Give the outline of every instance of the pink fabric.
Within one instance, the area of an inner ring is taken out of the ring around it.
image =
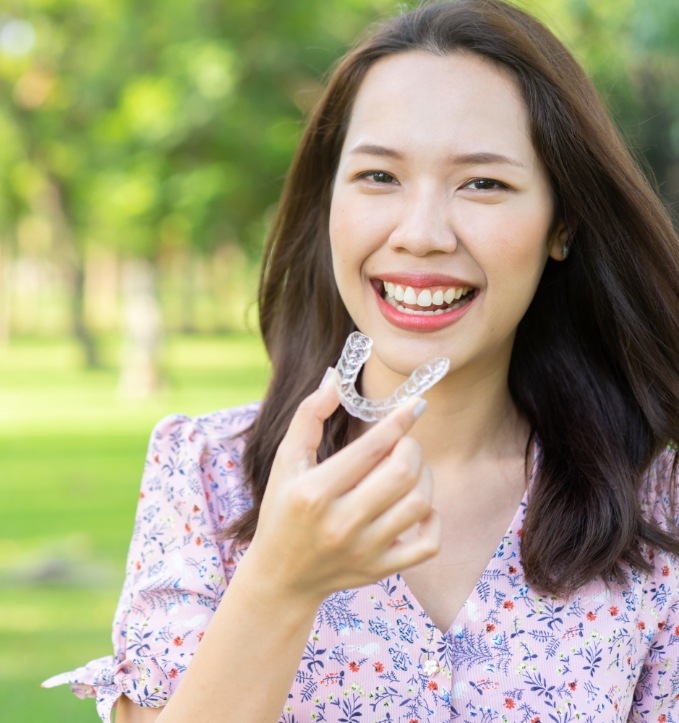
[[[636,721],[670,723],[679,719],[679,588],[677,559],[656,551],[651,574],[631,573],[628,585],[608,589],[601,583],[592,583],[570,599],[541,598],[525,582],[519,555],[521,527],[526,503],[525,497],[510,527],[462,610],[448,631],[438,630],[398,575],[363,588],[335,593],[321,605],[280,722],[324,721],[343,723],[483,722],[512,721],[549,723]],[[140,706],[164,706],[181,678],[243,553],[230,549],[217,532],[251,504],[241,476],[242,435],[257,413],[256,404],[199,418],[173,417],[162,421],[152,434],[123,591],[115,617],[113,635],[115,655],[50,679],[45,686],[69,683],[80,697],[95,696],[102,721],[110,722],[112,706],[122,693]],[[645,507],[659,520],[668,509],[671,480],[666,457],[658,459],[644,494]],[[258,671],[253,671],[253,689],[244,693],[258,695]]]

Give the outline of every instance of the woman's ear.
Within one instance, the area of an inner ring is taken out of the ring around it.
[[[549,256],[556,261],[564,261],[568,257],[570,250],[570,234],[565,222],[564,221],[560,221],[553,232]]]

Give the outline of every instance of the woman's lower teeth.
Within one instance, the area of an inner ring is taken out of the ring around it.
[[[405,307],[400,304],[392,297],[387,297],[386,301],[400,312],[411,315],[439,315],[447,313],[456,309],[463,305],[465,298],[464,296],[458,301],[445,308],[441,308],[429,310],[425,309],[418,310]]]

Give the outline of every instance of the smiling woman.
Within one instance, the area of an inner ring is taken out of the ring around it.
[[[79,694],[96,695],[103,721],[117,708],[118,723],[203,721],[326,722],[571,721],[670,721],[679,699],[679,581],[675,451],[679,433],[679,242],[663,207],[626,151],[590,83],[566,49],[537,21],[501,0],[458,0],[425,6],[384,23],[339,63],[301,141],[267,246],[259,298],[262,330],[274,375],[264,402],[191,419],[178,417],[161,421],[151,440],[124,588],[114,623],[115,653],[48,683],[70,682]],[[338,408],[336,363],[348,335],[358,330],[374,340],[355,392],[371,399],[386,399],[417,367],[437,356],[451,361],[446,377],[372,426]]]
[[[371,385],[394,385],[391,369],[403,376],[415,358],[420,363],[433,356],[448,356],[454,364],[449,382],[469,375],[489,380],[505,377],[516,329],[534,295],[549,254],[559,260],[565,236],[564,222],[554,223],[554,205],[550,180],[532,145],[527,111],[517,81],[478,56],[459,53],[440,55],[421,50],[384,57],[369,69],[355,98],[333,188],[329,226],[336,283],[345,306],[356,325],[375,340],[377,356],[365,369],[364,386],[372,397]],[[401,307],[382,297],[385,282],[395,283],[404,289]],[[445,313],[434,314],[433,296],[449,293],[457,303],[445,305]],[[489,366],[480,376],[480,364]]]

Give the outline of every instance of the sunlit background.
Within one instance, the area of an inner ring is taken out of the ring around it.
[[[47,676],[109,653],[109,627],[121,581],[147,439],[155,421],[169,412],[196,413],[260,398],[268,375],[267,361],[255,333],[257,266],[265,233],[304,119],[317,98],[324,74],[366,24],[407,4],[385,0],[4,0],[0,8],[0,490],[0,716],[3,721],[95,721],[94,702],[79,703],[65,688],[42,692],[38,683]],[[598,83],[623,132],[670,207],[679,205],[679,3],[672,0],[526,0],[523,6],[541,16],[576,53]]]

